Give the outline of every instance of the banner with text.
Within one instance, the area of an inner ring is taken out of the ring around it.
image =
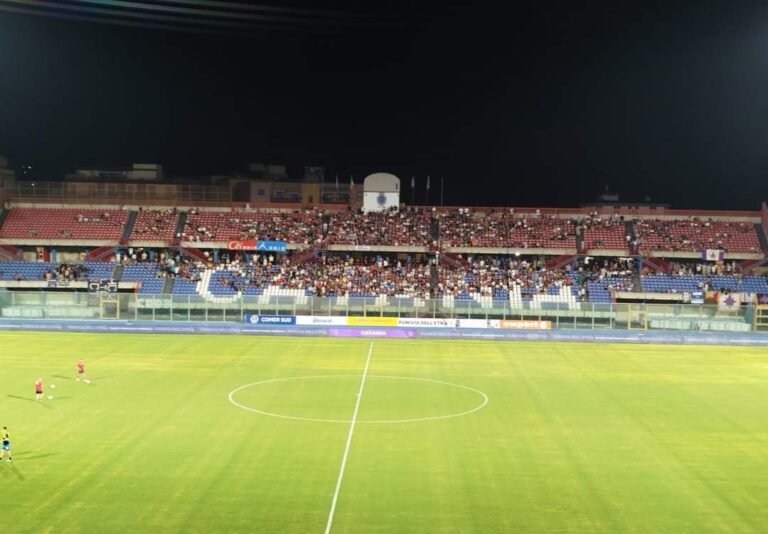
[[[257,251],[276,252],[287,252],[287,246],[285,241],[266,241],[258,240],[256,249]]]
[[[418,337],[418,332],[414,330],[387,328],[362,328],[358,329],[344,328],[330,328],[327,335],[334,337],[352,337],[375,338],[409,338]]]
[[[500,320],[500,328],[505,329],[528,330],[548,330],[552,329],[552,321],[524,320]]]
[[[228,250],[235,250],[256,251],[267,252],[287,252],[287,246],[285,241],[241,240],[233,240],[228,242]]]
[[[234,240],[228,242],[228,250],[256,250],[257,241],[253,240]]]
[[[304,326],[347,326],[347,316],[296,316],[296,324]]]
[[[296,316],[282,315],[269,315],[245,314],[245,318],[244,322],[253,325],[267,325],[271,326],[278,325],[296,325]]]
[[[438,318],[397,318],[397,326],[404,327],[410,327],[425,328],[429,327],[434,328],[456,328],[458,319]]]
[[[354,316],[349,316],[347,319],[347,325],[352,326],[398,326],[398,319],[395,317],[376,317]]]

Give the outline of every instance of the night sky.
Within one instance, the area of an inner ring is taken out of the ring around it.
[[[32,164],[35,179],[57,179],[74,168],[91,165],[116,166],[138,162],[160,162],[170,175],[194,177],[243,170],[248,161],[286,163],[297,178],[303,165],[325,164],[327,180],[338,173],[343,181],[377,170],[395,171],[407,187],[414,173],[419,183],[417,200],[423,203],[425,175],[432,175],[431,202],[439,202],[439,179],[445,176],[445,204],[571,206],[592,200],[607,186],[627,200],[669,203],[679,208],[756,209],[768,196],[768,6],[760,2],[697,2],[688,4],[667,2],[549,2],[507,11],[478,6],[360,7],[366,3],[326,3],[310,7],[335,11],[331,17],[289,11],[280,22],[226,18],[244,27],[178,21],[168,25],[192,31],[130,27],[9,12],[21,8],[62,16],[76,15],[68,7],[94,5],[100,2],[66,2],[67,8],[29,7],[29,2],[0,0],[0,149],[17,169],[23,164]],[[151,24],[153,12],[111,6],[107,0],[102,8],[151,15],[133,21]],[[237,10],[213,2],[197,2],[228,12]],[[164,2],[165,7],[191,5],[190,1]],[[122,22],[112,15],[87,15]]]

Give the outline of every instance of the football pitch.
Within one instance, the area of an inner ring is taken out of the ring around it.
[[[10,429],[14,457],[0,465],[0,523],[2,532],[264,532],[271,533],[578,532],[763,532],[768,524],[768,352],[764,348],[421,340],[363,340],[230,336],[39,333],[0,333],[0,424]],[[34,401],[33,382],[40,376],[53,400]],[[75,382],[75,361],[84,358],[91,383]]]

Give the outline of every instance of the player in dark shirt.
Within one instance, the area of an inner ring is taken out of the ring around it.
[[[8,455],[8,462],[12,461],[11,444],[10,439],[10,435],[8,429],[4,426],[0,435],[2,440],[2,444],[0,448],[0,460],[1,462],[4,458],[6,451]]]

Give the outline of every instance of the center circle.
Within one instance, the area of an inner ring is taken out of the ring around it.
[[[229,401],[239,408],[259,414],[283,419],[332,423],[352,423],[350,417],[360,385],[361,376],[357,375],[319,375],[282,378],[265,380],[240,386],[229,393]],[[366,379],[362,401],[361,413],[374,412],[373,417],[366,419],[363,415],[355,421],[360,424],[405,423],[453,418],[468,415],[485,407],[489,401],[488,395],[479,390],[471,387],[438,380],[414,377],[369,375]],[[377,411],[391,413],[398,410],[404,411],[403,417],[377,415]],[[331,412],[331,417],[315,412],[319,411]],[[391,387],[395,381],[400,382],[396,387]]]

